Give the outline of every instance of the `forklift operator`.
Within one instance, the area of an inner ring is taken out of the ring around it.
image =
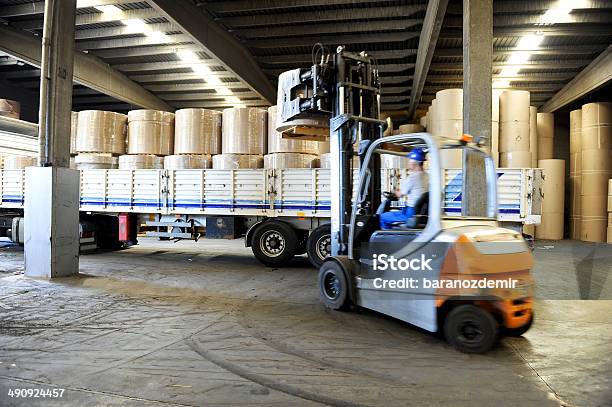
[[[419,148],[415,148],[408,154],[409,162],[409,169],[410,173],[408,177],[401,181],[399,190],[394,193],[399,198],[406,196],[406,206],[401,210],[392,211],[386,212],[380,215],[380,220],[381,228],[387,230],[392,228],[393,224],[400,222],[403,224],[415,216],[415,205],[421,196],[428,191],[428,175],[424,171],[423,166],[425,159],[425,154],[423,150]]]

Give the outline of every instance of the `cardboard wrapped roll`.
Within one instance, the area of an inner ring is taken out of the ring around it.
[[[612,226],[608,226],[607,231],[607,242],[608,244],[612,244]]]
[[[612,177],[612,172],[608,171],[597,171],[583,170],[581,174],[581,184],[582,192],[581,190],[583,196],[606,196],[607,181]],[[583,201],[584,206],[585,201]]]
[[[531,105],[529,108],[530,115],[529,126],[529,150],[532,154],[532,163],[531,167],[537,168],[538,156],[538,147],[537,118],[537,108]]]
[[[20,119],[20,103],[16,101],[12,100],[4,99],[0,99],[0,116],[13,118],[16,119]]]
[[[564,213],[565,185],[565,161],[558,159],[549,159],[547,160],[538,160],[538,168],[543,168],[544,177],[543,188],[542,209],[542,213],[548,212],[559,213],[557,212]]]
[[[419,123],[422,128],[425,129],[427,128],[427,114],[425,115],[420,117],[419,119]]]
[[[405,125],[401,125],[398,129],[401,135],[402,134],[419,133],[424,131],[424,128],[419,124],[406,124]]]
[[[463,158],[461,149],[440,149],[440,154],[441,168],[463,168]]]
[[[596,126],[582,127],[581,136],[581,149],[612,149],[612,125],[600,125]]]
[[[589,103],[582,106],[582,127],[588,127],[596,125],[612,125],[612,103],[602,102],[604,103]]]
[[[582,171],[607,171],[612,170],[612,151],[608,149],[583,149],[581,152],[581,167]],[[607,187],[607,181],[606,183],[606,189]]]
[[[27,167],[37,166],[37,159],[33,157],[21,156],[16,156],[10,155],[12,156],[5,156],[4,159],[3,166],[5,170],[11,170],[24,169]]]
[[[437,106],[438,112],[438,120],[442,121],[445,120],[463,120],[463,89],[444,89],[436,93]]]
[[[607,202],[607,208],[608,212],[612,212],[612,195],[608,195]]]
[[[532,165],[531,152],[527,151],[515,151],[513,152],[506,152],[500,153],[499,160],[499,168],[531,168]]]
[[[496,167],[499,167],[499,123],[495,121],[492,122],[491,139],[491,149],[490,154],[493,159],[495,163]]]
[[[564,235],[564,214],[561,212],[557,213],[542,213],[541,218],[541,224],[536,226],[536,238],[546,240],[562,240]]]
[[[582,110],[578,109],[570,112],[570,153],[577,153],[581,151],[581,143],[582,121]]]
[[[114,162],[112,154],[106,153],[82,153],[75,156],[75,169],[79,170],[92,169],[110,169],[117,168],[116,160]]]
[[[320,142],[317,142],[318,146],[317,145],[317,150],[319,155],[325,154],[330,152],[330,142],[328,141],[324,141]]]
[[[390,154],[381,154],[380,156],[381,164],[381,168],[390,169],[403,169],[408,168],[409,163],[409,159],[408,159],[406,154],[401,156]]]
[[[269,169],[313,168],[319,168],[320,164],[318,156],[313,154],[293,153],[273,153],[264,156],[264,168]]]
[[[77,123],[76,143],[75,150],[79,153],[92,153],[125,154],[126,145],[126,128],[127,116],[119,113],[95,110],[87,110],[78,112]]]
[[[580,217],[582,213],[582,207],[581,203],[582,197],[582,190],[581,183],[582,181],[581,176],[570,177],[570,184],[571,192],[570,196],[571,200],[570,210],[570,214]]]
[[[506,90],[501,93],[500,97],[499,116],[499,120],[501,123],[510,122],[529,122],[530,93],[528,91],[516,90]]]
[[[223,154],[239,154],[262,155],[266,153],[267,128],[267,111],[259,108],[232,108],[223,110],[222,129],[222,150]]]
[[[221,112],[206,109],[195,108],[191,109],[182,109],[175,111],[174,154],[185,154],[206,155],[217,154],[221,153],[221,128],[222,116]]]
[[[431,128],[430,134],[435,135],[436,133],[437,135],[438,119],[437,113],[438,115],[437,106],[437,100],[434,98],[431,103],[431,116],[430,120]]]
[[[78,113],[76,112],[71,112],[71,124],[70,145],[70,154],[73,155],[77,154],[76,144],[78,120]]]
[[[536,117],[537,125],[538,137],[543,138],[554,138],[554,113],[537,113]]]
[[[263,155],[235,154],[220,154],[212,157],[213,169],[221,169],[225,170],[232,169],[257,169],[263,167]]]
[[[434,126],[435,128],[433,136],[439,138],[444,139],[461,140],[463,133],[463,125],[462,120],[438,120]]]
[[[582,195],[582,200],[581,217],[596,217],[598,218],[607,216],[607,195]]]
[[[153,110],[133,110],[128,113],[128,155],[169,155],[173,153],[175,116],[173,113]]]
[[[500,125],[500,140],[499,151],[504,153],[511,152],[530,152],[530,128],[528,120],[527,122],[502,122]],[[530,163],[529,167],[531,167]]]
[[[593,242],[606,242],[607,236],[607,219],[606,215],[601,217],[581,217],[580,236],[580,240],[584,241]]]
[[[311,141],[298,138],[283,138],[282,133],[276,132],[276,114],[277,106],[271,106],[268,110],[267,135],[267,149],[268,153],[293,153],[318,154],[319,148],[324,142]]]
[[[579,176],[581,172],[582,168],[582,153],[580,152],[576,152],[574,153],[570,153],[570,166],[569,170],[570,176]]]
[[[554,147],[553,138],[544,138],[538,137],[537,148],[538,160],[552,159],[554,155]]]
[[[129,170],[144,169],[164,169],[164,158],[154,155],[123,155],[119,157],[119,163],[118,165],[119,169]]]
[[[183,169],[207,169],[212,168],[212,155],[203,155],[185,154],[183,155],[171,155],[163,157],[163,163],[164,169],[174,170]]]
[[[580,228],[581,224],[581,218],[573,215],[570,215],[569,220],[569,234],[571,239],[574,240],[580,240],[581,236]]]
[[[493,89],[492,92],[492,121],[495,122],[500,122],[500,97],[503,92],[502,90],[498,89]]]

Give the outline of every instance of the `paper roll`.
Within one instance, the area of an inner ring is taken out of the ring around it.
[[[37,159],[33,157],[20,156],[16,156],[10,155],[12,156],[5,156],[3,166],[5,170],[12,170],[23,169],[27,167],[37,166]]]
[[[608,171],[612,170],[612,150],[606,149],[583,149],[581,152],[582,159],[581,160],[581,168],[582,172],[587,171]],[[606,183],[606,189],[607,187],[607,181]]]
[[[502,122],[500,125],[500,143],[499,148],[500,152],[530,152],[530,130],[529,121],[525,122],[518,122]],[[528,167],[532,167],[530,163]]]
[[[575,176],[570,178],[570,187],[571,191],[570,198],[571,199],[570,206],[570,213],[574,216],[580,217],[582,213],[582,207],[581,203],[582,197],[582,176]]]
[[[441,168],[462,168],[463,166],[462,149],[440,149],[440,154]]]
[[[590,218],[582,217],[581,219],[580,234],[580,238],[582,241],[595,242],[606,242],[607,236],[607,217],[603,216],[604,217],[594,217]]]
[[[78,112],[71,112],[71,124],[70,145],[70,154],[73,155],[77,154],[76,144],[76,140],[78,121]]]
[[[537,130],[539,138],[554,138],[554,114],[550,113],[537,113],[536,119],[537,121]]]
[[[437,118],[439,121],[450,120],[463,120],[463,89],[444,89],[436,93],[437,107]]]
[[[81,170],[90,169],[110,169],[117,168],[112,155],[108,153],[82,153],[75,156],[75,169]]]
[[[542,213],[548,212],[557,213],[564,213],[565,185],[565,161],[558,159],[549,159],[547,160],[538,160],[538,168],[543,168],[544,177],[543,188]]]
[[[263,167],[263,155],[233,154],[220,154],[212,157],[213,169],[257,169]]]
[[[427,128],[427,114],[425,115],[420,117],[419,119],[419,123],[422,128],[425,129]]]
[[[79,153],[94,153],[125,154],[126,145],[126,125],[127,119],[126,115],[113,112],[94,110],[86,110],[78,112],[76,128],[77,128],[75,151]]]
[[[499,167],[499,123],[494,121],[492,122],[491,139],[491,149],[490,154],[494,161],[496,167]]]
[[[269,169],[280,169],[303,168],[319,168],[320,164],[318,156],[313,154],[293,153],[273,153],[264,156],[264,168]]]
[[[527,151],[516,151],[512,152],[500,153],[499,162],[499,168],[531,168],[532,165],[531,152]]]
[[[606,149],[608,150],[612,148],[612,125],[599,125],[597,126],[582,127],[581,134],[581,149]],[[571,141],[571,134],[570,139]]]
[[[405,125],[401,125],[398,129],[401,135],[402,134],[419,133],[424,131],[424,128],[419,124],[406,124]]]
[[[570,215],[569,220],[569,234],[571,239],[576,240],[580,240],[581,234],[580,228],[581,224],[581,218],[576,216]]]
[[[276,131],[276,115],[277,106],[271,106],[268,110],[267,133],[267,149],[268,153],[295,153],[318,154],[320,145],[324,142],[311,141],[295,138],[291,139],[282,137],[282,133]]]
[[[612,103],[589,103],[582,106],[582,127],[588,127],[596,125],[612,125]]]
[[[563,240],[564,224],[564,215],[561,211],[560,213],[542,213],[541,218],[541,224],[536,226],[536,239],[553,240]]]
[[[259,108],[232,108],[223,110],[222,131],[222,150],[223,154],[240,154],[263,155],[266,151],[267,127],[267,111]]]
[[[538,160],[548,159],[552,159],[554,155],[554,149],[553,138],[545,138],[539,137],[538,133],[538,141],[537,146]]]
[[[463,133],[463,127],[462,120],[440,120],[434,125],[435,129],[433,135],[434,136],[442,139],[446,139],[461,140]]]
[[[16,101],[12,100],[4,99],[0,99],[0,116],[13,118],[16,119],[20,119],[20,103]]]
[[[153,110],[133,110],[128,113],[128,146],[127,151],[129,155],[169,155],[173,153],[174,135],[174,126],[175,116],[173,113]]]
[[[531,105],[529,108],[530,115],[529,126],[529,150],[531,153],[532,159],[532,163],[530,167],[537,168],[538,156],[538,144],[537,121],[537,108]]]
[[[320,155],[325,154],[330,152],[330,142],[328,141],[324,141],[320,142],[317,142],[318,147],[317,148],[318,154]]]
[[[570,112],[570,153],[577,153],[581,151],[581,143],[582,121],[582,110],[578,109]]]
[[[221,153],[221,128],[222,116],[221,112],[205,109],[194,108],[192,109],[181,109],[176,111],[175,116],[174,154],[187,154],[204,155],[217,154]]]
[[[212,167],[212,155],[197,155],[185,154],[183,155],[173,155],[165,156],[163,162],[164,169],[176,170],[181,169],[207,169]]]
[[[499,118],[500,123],[517,121],[518,122],[529,122],[530,93],[528,91],[516,90],[506,90],[500,94]]]
[[[497,89],[493,89],[492,94],[492,121],[495,122],[500,122],[500,97],[503,92],[503,90]]]
[[[612,177],[612,172],[608,171],[597,171],[583,170],[581,174],[581,184],[582,192],[581,190],[583,196],[602,196],[606,195],[607,184],[609,179]],[[587,200],[583,200],[583,206],[588,203],[588,197]]]
[[[140,169],[164,169],[164,158],[159,156],[151,155],[123,155],[119,157],[119,169],[131,170]]]

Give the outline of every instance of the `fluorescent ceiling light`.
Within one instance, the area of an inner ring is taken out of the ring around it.
[[[157,31],[150,31],[152,32],[148,32],[144,33],[145,35],[158,43],[169,43],[170,39],[165,33]]]
[[[225,99],[227,102],[234,103],[238,104],[242,102],[240,99],[240,98],[233,96],[227,96],[229,97],[225,97]]]
[[[183,61],[189,63],[196,63],[200,61],[200,59],[196,53],[192,51],[188,50],[181,50],[177,52],[176,51],[177,56]]]
[[[516,76],[520,70],[521,68],[517,66],[507,66],[503,68],[500,73],[500,76],[505,77]]]
[[[525,51],[521,51],[511,55],[506,62],[506,63],[511,65],[516,64],[523,64],[529,61],[530,57],[530,53]]]
[[[151,30],[148,25],[148,24],[143,21],[144,20],[136,19],[128,19],[121,22],[127,27],[128,27],[131,33],[146,33],[151,32]]]
[[[570,17],[570,13],[572,10],[572,8],[551,8],[544,13],[541,18],[539,24],[544,25],[551,25],[561,23],[568,23],[572,21],[572,18]]]
[[[121,9],[113,5],[103,5],[99,6],[94,6],[94,8],[106,14],[115,14],[122,13]]]
[[[545,35],[541,34],[533,33],[535,34],[529,34],[521,37],[517,44],[516,49],[519,50],[533,50],[537,49],[543,40]]]

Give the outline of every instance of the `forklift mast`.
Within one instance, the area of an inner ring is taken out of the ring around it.
[[[332,256],[347,255],[349,251],[349,245],[359,243],[349,241],[349,230],[352,206],[354,175],[356,169],[353,165],[353,158],[358,155],[360,166],[368,148],[372,141],[382,137],[386,125],[385,121],[380,120],[380,84],[375,60],[364,52],[356,53],[347,51],[341,45],[332,56],[320,43],[314,47],[319,47],[315,53],[313,48],[313,66],[308,69],[300,69],[286,73],[290,79],[283,82],[279,79],[279,97],[278,102],[279,116],[283,122],[314,115],[325,115],[330,118],[331,188],[331,222]],[[360,204],[361,215],[373,215],[380,202],[380,176],[372,176],[367,193],[368,201]],[[368,164],[368,174],[380,174],[380,160],[377,154]]]

